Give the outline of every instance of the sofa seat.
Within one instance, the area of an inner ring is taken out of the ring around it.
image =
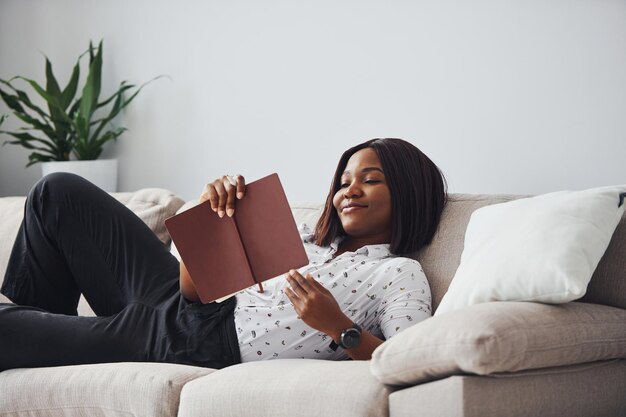
[[[161,363],[110,363],[102,364],[8,370],[0,373],[0,416],[23,417],[81,417],[88,416],[119,417],[131,416],[144,417],[176,417],[178,412],[180,393],[184,385],[189,381],[210,374],[216,370],[190,366]]]
[[[308,359],[278,359],[268,361],[250,362],[232,366],[187,383],[182,391],[179,417],[215,416],[226,417],[252,416],[259,417],[289,416],[308,417],[332,416],[351,417],[378,417],[387,416],[389,412],[388,403],[389,388],[382,384],[369,372],[369,361],[344,361],[338,362]]]
[[[440,380],[414,386],[394,392],[389,396],[390,415],[394,417],[438,417],[442,416],[475,417],[492,416],[525,417],[562,416],[573,417],[614,417],[626,415],[626,360],[622,359],[510,373],[493,374],[489,376],[453,376]]]

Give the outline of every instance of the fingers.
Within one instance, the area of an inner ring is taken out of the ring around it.
[[[225,210],[226,214],[230,217],[234,214],[236,193],[236,187],[232,183],[228,177],[226,177],[226,181],[222,182],[225,190]],[[220,204],[222,201],[220,198]],[[222,217],[223,215],[219,216]],[[219,215],[219,210],[218,213]]]
[[[343,314],[335,298],[317,281],[309,274],[304,277],[296,271],[292,270],[286,276],[289,285],[284,291],[291,302],[295,311],[300,319],[313,328],[328,334],[328,329],[333,329],[336,324],[337,317],[339,317]]]
[[[302,297],[306,296],[308,292],[312,289],[309,282],[298,272],[292,269],[286,276],[287,280],[291,287],[291,291],[298,297]]]
[[[304,285],[304,281],[306,281],[297,271],[291,270],[286,276],[288,282],[291,286],[291,288],[285,288],[285,293],[291,302],[295,310],[298,315],[298,319],[300,319],[302,315],[302,310],[305,305],[308,294],[302,286],[301,281]]]
[[[225,175],[206,185],[200,197],[200,203],[209,200],[211,209],[222,218],[225,214],[232,218],[235,210],[235,200],[243,198],[245,191],[245,181],[244,177],[240,175],[232,176]]]
[[[219,217],[223,217],[225,213],[226,207],[226,203],[228,196],[224,183],[224,177],[213,182],[214,186],[213,188],[215,193],[215,197],[210,200],[212,201],[217,200],[217,204],[212,209],[218,213]]]
[[[242,199],[245,194],[245,180],[243,176],[241,175],[236,175],[236,183],[237,199]]]
[[[300,303],[300,299],[294,292],[294,291],[289,288],[285,288],[285,293],[298,313],[299,313]]]
[[[316,292],[318,292],[326,295],[330,294],[330,291],[326,289],[323,285],[309,274],[304,277],[296,270],[291,270],[286,276],[288,281],[292,288],[291,291],[296,297],[312,296]]]

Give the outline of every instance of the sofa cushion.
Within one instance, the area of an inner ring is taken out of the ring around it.
[[[305,359],[278,359],[268,361],[250,362],[229,367],[190,382],[183,387],[179,417],[211,416],[302,417],[337,416],[347,417],[388,416],[388,389],[370,374],[368,361],[346,361],[340,362]]]
[[[215,370],[182,365],[147,363],[112,363],[104,364],[9,370],[0,373],[0,414],[15,417],[68,417],[89,416],[126,417],[130,416],[173,417],[177,415],[181,390],[188,381],[209,374]]]
[[[590,417],[608,417],[623,416],[626,409],[626,360],[613,360],[569,366],[489,376],[452,376],[445,379],[423,384],[393,392],[389,397],[391,417],[435,417],[446,416],[469,417]]]
[[[430,318],[415,325],[386,342],[374,351],[371,366],[372,373],[384,383],[396,385],[413,384],[463,373],[473,373],[482,375],[580,363],[617,358],[626,358],[626,310],[605,306],[575,302],[558,305],[524,302],[491,302],[476,305]]]
[[[617,307],[626,309],[626,214],[624,214],[614,233],[610,243],[605,253],[599,263],[588,286],[585,296],[580,301]]]
[[[314,229],[316,225],[318,220],[321,215],[324,205],[319,203],[303,203],[299,204],[291,204],[292,211],[295,221],[298,226],[303,223],[305,223],[313,229]]]
[[[139,217],[154,231],[158,238],[166,244],[170,244],[170,238],[164,224],[164,220],[175,214],[180,207],[184,204],[184,200],[178,197],[168,190],[157,188],[145,188],[134,192],[113,193],[112,195],[135,213]]]
[[[565,303],[582,297],[597,265],[608,246],[615,229],[625,211],[626,204],[619,205],[620,193],[626,192],[626,186],[598,188],[574,192],[562,191],[485,207],[474,212],[467,227],[461,262],[448,290],[437,310],[439,314],[485,301],[536,301],[550,303]]]

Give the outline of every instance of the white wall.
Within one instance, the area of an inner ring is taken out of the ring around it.
[[[130,130],[104,152],[120,159],[120,189],[124,191],[151,186],[167,187],[187,199],[197,197],[205,181],[224,173],[241,172],[250,180],[274,171],[280,174],[291,201],[323,200],[338,158],[343,149],[374,136],[407,138],[428,154],[446,172],[452,192],[537,193],[626,182],[626,3],[622,0],[520,0],[430,1],[320,0],[307,2],[287,0],[133,0],[0,0],[0,78],[21,74],[43,81],[43,51],[49,56],[64,84],[77,55],[86,49],[89,39],[105,41],[104,74],[108,92],[123,79],[139,83],[162,73],[171,76],[147,87],[120,120]],[[25,194],[39,176],[39,167],[24,169],[27,152],[14,146],[0,147],[0,196]],[[12,119],[5,127],[17,125]]]

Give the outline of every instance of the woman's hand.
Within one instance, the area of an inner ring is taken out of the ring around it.
[[[306,324],[315,329],[334,337],[341,333],[341,330],[351,326],[352,322],[342,311],[333,295],[309,274],[304,278],[298,271],[292,270],[286,276],[287,280],[291,287],[284,290],[286,294],[292,303],[298,315]]]
[[[292,303],[299,317],[309,326],[328,335],[336,342],[340,340],[342,331],[352,326],[352,320],[342,312],[334,296],[309,274],[305,277],[293,269],[287,275],[287,280],[292,287],[284,289],[286,294]],[[362,329],[360,345],[344,351],[354,360],[370,360],[374,350],[384,342],[366,330]]]
[[[241,175],[225,175],[204,186],[203,193],[199,196],[200,203],[209,200],[212,210],[222,217],[226,214],[230,217],[234,214],[235,206],[235,200],[244,198],[245,191],[245,178]]]

